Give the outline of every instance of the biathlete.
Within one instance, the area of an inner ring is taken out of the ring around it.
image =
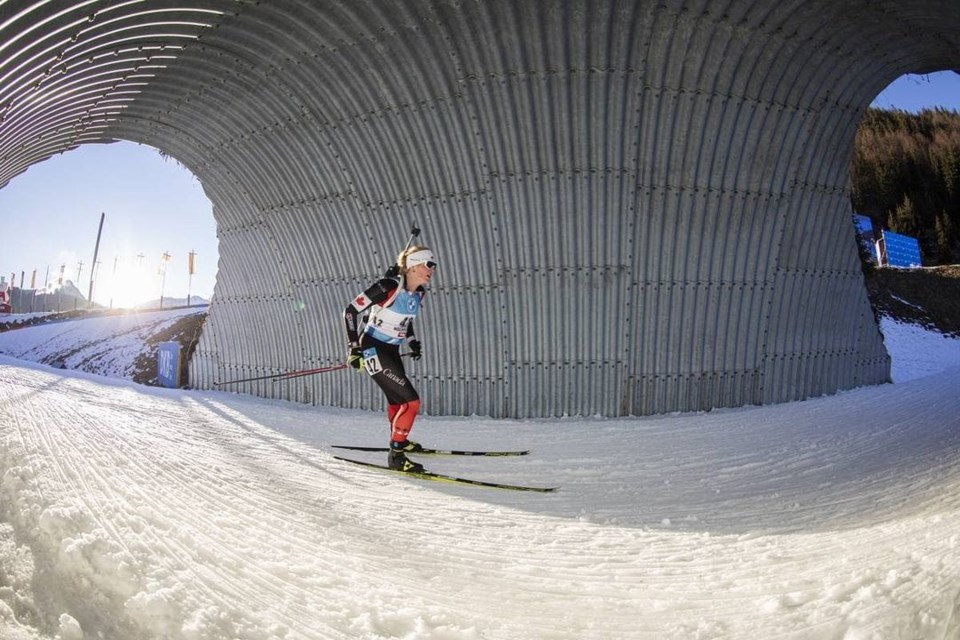
[[[344,318],[349,350],[347,362],[356,369],[364,369],[382,390],[388,402],[387,415],[391,430],[388,463],[390,468],[408,472],[423,471],[423,466],[408,459],[405,454],[422,450],[421,446],[408,438],[419,409],[419,396],[405,372],[400,353],[401,344],[407,343],[412,359],[419,360],[422,356],[422,345],[415,337],[413,322],[421,308],[427,285],[434,274],[437,264],[434,253],[426,247],[415,245],[404,250],[397,258],[397,277],[383,277],[360,294],[345,308]]]

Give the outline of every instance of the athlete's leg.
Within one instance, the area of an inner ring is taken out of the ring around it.
[[[384,393],[388,402],[387,415],[391,428],[391,442],[401,442],[407,440],[419,409],[419,396],[406,374],[399,352],[399,346],[383,343],[366,336],[362,343],[365,368]]]

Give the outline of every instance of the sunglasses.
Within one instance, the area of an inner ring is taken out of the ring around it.
[[[437,265],[437,263],[433,261],[426,261],[428,262],[424,263],[427,268],[432,269],[430,270],[436,269]]]

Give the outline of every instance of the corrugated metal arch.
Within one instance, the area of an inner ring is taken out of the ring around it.
[[[866,297],[849,220],[847,165],[858,118],[877,92],[902,73],[955,68],[960,57],[960,18],[952,0],[923,0],[906,5],[858,0],[732,0],[728,2],[623,0],[480,0],[455,4],[432,0],[145,1],[45,2],[23,0],[0,3],[0,185],[47,156],[84,144],[122,139],[149,144],[180,160],[196,174],[214,205],[221,255],[213,306],[190,370],[192,385],[209,388],[214,381],[332,364],[345,355],[339,317],[346,302],[392,261],[414,219],[443,264],[419,328],[429,356],[414,372],[430,413],[506,416],[625,415],[787,401],[888,380],[889,362]],[[360,376],[332,375],[238,386],[242,392],[349,407],[380,407],[379,394]]]

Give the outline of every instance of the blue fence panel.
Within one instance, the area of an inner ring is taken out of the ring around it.
[[[872,222],[870,217],[858,214],[854,214],[853,217],[855,226],[859,235],[873,235],[873,229]]]
[[[922,265],[919,244],[916,238],[898,234],[888,231],[884,231],[883,235],[887,258],[887,265],[894,267],[900,267],[907,268],[918,267]]]
[[[871,263],[876,264],[878,263],[875,246],[876,238],[871,218],[860,214],[853,214],[853,220],[856,231],[857,239],[861,252]]]

